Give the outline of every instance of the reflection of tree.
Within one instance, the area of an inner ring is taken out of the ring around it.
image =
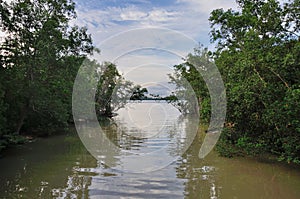
[[[93,123],[92,122],[80,124],[77,129],[80,137],[90,153],[95,157],[102,163],[108,166],[113,168],[117,168],[120,163],[120,157],[125,150],[138,150],[141,146],[142,141],[145,139],[141,138],[132,136],[127,133],[128,132],[125,126],[122,126],[122,124],[114,122],[114,119],[101,120],[101,128],[97,122]]]
[[[170,155],[174,157],[179,156],[187,150],[193,141],[197,133],[199,118],[195,117],[191,117],[186,115],[181,115],[174,121],[173,125],[172,125],[165,129],[165,131],[170,139],[169,148],[172,150],[169,150],[170,154]]]
[[[71,173],[68,173],[66,184],[65,183],[64,188],[52,188],[51,193],[52,197],[59,197],[63,196],[65,198],[88,198],[89,194],[88,189],[91,184],[92,176],[98,174],[94,172],[93,173],[92,169],[98,166],[96,159],[87,152],[85,148],[77,137],[69,137],[66,141],[70,143],[69,148],[69,153],[71,156],[75,154],[77,155],[76,160],[76,165],[72,166]],[[74,163],[74,161],[71,162]]]
[[[1,161],[1,171],[7,174],[5,176],[1,175],[0,182],[10,182],[2,184],[0,190],[2,192],[0,197],[9,198],[56,198],[58,195],[64,198],[87,198],[88,194],[88,187],[91,183],[91,176],[94,173],[88,171],[97,166],[97,160],[87,152],[78,137],[72,135],[64,137],[60,136],[40,140],[35,143],[31,143],[30,147],[25,147],[20,154],[16,153],[17,157],[21,155],[22,158],[18,158],[6,159],[4,165]],[[85,168],[85,174],[79,172],[79,168]],[[10,176],[11,173],[17,173],[17,176]]]
[[[125,125],[118,121],[112,120],[110,121],[112,122],[106,123],[107,124],[101,126],[105,134],[111,142],[112,142],[118,147],[119,147],[124,150],[132,150],[134,147],[134,150],[138,150],[141,144],[145,139],[146,138],[142,138],[128,134],[130,133],[128,128]],[[135,131],[138,132],[138,130]]]
[[[215,183],[215,171],[213,166],[206,165],[204,161],[199,159],[198,156],[199,150],[201,145],[200,140],[203,140],[204,131],[201,128],[201,132],[198,132],[193,142],[187,152],[183,154],[180,160],[180,163],[176,169],[178,178],[187,179],[187,181],[185,184],[185,194],[186,198],[218,198],[219,193],[219,189]]]
[[[91,176],[76,174],[72,174],[74,175],[68,176],[67,186],[65,188],[61,189],[62,188],[57,189],[55,188],[51,190],[51,196],[54,197],[54,198],[63,196],[65,198],[85,198],[85,199],[89,198],[88,189],[88,188],[91,184],[91,180],[92,180]]]

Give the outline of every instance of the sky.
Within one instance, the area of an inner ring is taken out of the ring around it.
[[[208,19],[212,10],[219,8],[227,9],[231,8],[236,9],[236,5],[235,0],[73,0],[76,4],[77,19],[70,23],[82,26],[86,26],[93,39],[94,44],[101,50],[101,56],[95,56],[99,62],[104,61],[110,61],[116,63],[119,70],[126,78],[138,84],[157,87],[166,87],[169,80],[167,75],[173,72],[173,66],[182,62],[182,60],[189,52],[190,54],[199,42],[213,51],[214,45],[210,43],[209,33],[210,27]],[[10,0],[4,0],[9,2]]]
[[[209,35],[210,27],[208,19],[211,11],[218,8],[228,9],[231,8],[236,9],[236,4],[234,0],[129,0],[75,0],[76,5],[77,17],[75,23],[81,26],[86,26],[91,34],[95,44],[101,51],[100,56],[96,58],[99,61],[110,61],[116,63],[119,70],[126,78],[136,83],[149,88],[153,86],[153,91],[157,92],[158,88],[169,88],[170,93],[172,89],[165,83],[169,81],[168,74],[173,72],[173,66],[182,62],[182,59],[195,48],[199,42],[210,49],[214,49],[214,44],[211,45]]]
[[[76,21],[81,25],[86,25],[90,31],[94,36],[95,41],[98,42],[120,32],[135,28],[158,27],[167,28],[181,32],[191,37],[197,41],[205,45],[209,45],[209,24],[208,20],[210,12],[215,9],[220,8],[226,9],[231,8],[236,8],[235,0],[75,0],[77,7],[78,20]]]

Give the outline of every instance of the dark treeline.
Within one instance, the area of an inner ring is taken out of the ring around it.
[[[0,24],[1,30],[7,35],[1,40],[0,57],[0,141],[0,149],[11,142],[16,143],[24,140],[17,135],[27,133],[33,134],[44,133],[50,133],[51,129],[58,127],[65,127],[72,119],[71,110],[71,104],[73,83],[79,68],[86,55],[91,54],[94,48],[92,44],[91,36],[87,32],[86,28],[75,26],[70,26],[69,22],[76,17],[75,8],[75,4],[69,0],[54,1],[56,0],[36,0],[30,1],[16,0],[9,3],[1,1],[0,6]]]

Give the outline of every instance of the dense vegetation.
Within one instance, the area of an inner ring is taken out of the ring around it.
[[[300,163],[300,69],[300,40],[299,36],[300,24],[300,0],[295,0],[281,6],[276,0],[262,1],[254,1],[245,0],[237,1],[242,11],[231,11],[215,10],[211,15],[210,19],[213,28],[212,33],[212,41],[218,41],[218,49],[216,53],[216,63],[220,70],[226,83],[228,102],[227,122],[228,127],[223,135],[223,142],[232,144],[249,152],[259,152],[263,150],[279,155],[281,159]]]
[[[228,156],[244,154],[255,154],[263,152],[269,152],[278,156],[281,161],[300,163],[300,61],[300,40],[299,36],[300,24],[300,1],[296,0],[282,5],[274,0],[265,1],[261,0],[238,0],[239,11],[218,9],[213,11],[209,19],[212,27],[211,34],[212,41],[217,43],[217,51],[211,54],[205,49],[199,48],[195,53],[188,56],[185,63],[175,66],[176,73],[188,80],[199,99],[202,117],[208,121],[210,108],[208,91],[202,79],[197,76],[197,71],[189,61],[193,56],[197,56],[201,59],[213,59],[221,73],[226,88],[227,102],[227,114],[225,128],[217,148],[222,155]]]
[[[80,65],[84,58],[94,50],[90,35],[87,34],[87,29],[75,26],[70,26],[69,22],[76,17],[74,2],[67,0],[58,1],[50,0],[36,0],[32,1],[16,0],[9,3],[1,1],[0,6],[0,23],[1,31],[5,32],[6,36],[2,39],[0,49],[0,107],[0,148],[9,142],[18,142],[18,134],[27,132],[34,133],[46,133],[52,128],[66,126],[68,122],[72,120],[71,113],[71,102],[73,83]]]

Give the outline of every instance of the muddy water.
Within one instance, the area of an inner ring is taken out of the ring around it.
[[[0,198],[213,198],[265,198],[269,199],[284,198],[300,198],[300,168],[274,162],[243,158],[234,158],[230,159],[219,157],[215,152],[211,152],[203,161],[197,157],[200,147],[200,141],[204,134],[199,130],[187,151],[181,155],[174,150],[183,146],[187,138],[188,125],[173,108],[166,104],[156,104],[144,103],[132,109],[120,110],[119,115],[112,121],[102,124],[103,129],[107,136],[120,150],[111,157],[98,160],[85,148],[75,130],[65,135],[55,136],[47,138],[40,138],[34,142],[6,150],[0,160]],[[137,173],[124,171],[122,168],[134,169],[141,155],[162,149],[159,159],[149,157],[145,165],[152,166],[161,163],[161,159],[174,160],[159,168],[151,167],[153,171],[143,170]],[[140,153],[140,156],[128,156],[128,152]],[[135,164],[129,165],[127,160],[133,160]],[[107,164],[108,158],[112,161]]]

